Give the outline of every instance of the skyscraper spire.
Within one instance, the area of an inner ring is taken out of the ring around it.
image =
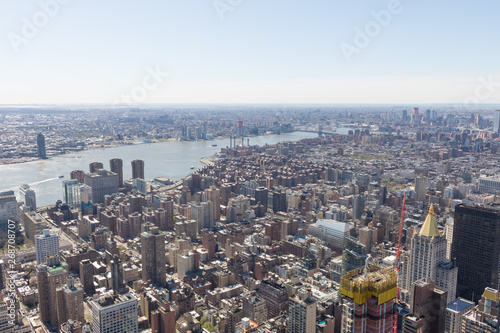
[[[429,212],[423,225],[420,231],[420,235],[423,236],[434,237],[441,236],[437,224],[433,207],[432,203],[429,209]]]

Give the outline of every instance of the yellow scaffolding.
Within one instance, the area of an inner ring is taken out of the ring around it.
[[[387,268],[376,265],[368,265],[366,278],[363,273],[364,267],[363,267],[350,271],[343,276],[341,280],[341,295],[353,300],[356,304],[361,305],[367,302],[369,298],[374,297],[378,298],[378,306],[396,297],[397,275],[393,268]]]

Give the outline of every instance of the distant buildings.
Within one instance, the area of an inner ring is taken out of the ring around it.
[[[500,134],[500,110],[495,110],[494,113],[493,130],[494,133]]]
[[[138,333],[138,299],[130,293],[129,293],[119,295],[107,294],[101,296],[97,299],[91,299],[90,304],[92,315],[93,333],[113,333],[117,332]]]
[[[137,178],[144,179],[144,161],[142,160],[134,160],[131,162],[132,168],[132,178]]]
[[[45,136],[41,133],[37,135],[37,153],[38,157],[42,159],[46,159],[47,157],[46,153]]]
[[[483,207],[460,204],[455,207],[455,212],[453,238],[451,258],[455,259],[458,267],[457,292],[459,296],[475,301],[482,293],[486,287],[491,287],[496,288],[498,281],[498,269],[500,250],[500,206],[491,206]]]
[[[44,229],[42,235],[35,235],[35,240],[36,258],[37,264],[44,264],[47,257],[59,255],[59,237],[56,232],[51,232],[50,229]]]

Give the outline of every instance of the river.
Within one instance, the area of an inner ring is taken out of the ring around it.
[[[53,204],[62,197],[62,181],[70,178],[70,172],[79,169],[88,172],[90,162],[102,162],[105,169],[109,169],[109,160],[113,158],[119,158],[123,160],[124,179],[131,179],[131,161],[135,159],[145,160],[145,178],[150,180],[156,177],[166,177],[175,181],[183,178],[192,172],[191,167],[199,168],[203,166],[199,158],[210,156],[220,151],[221,147],[229,146],[229,138],[205,141],[174,141],[159,143],[128,145],[104,149],[83,151],[75,153],[61,155],[48,159],[18,164],[0,165],[0,191],[14,190],[20,201],[19,188],[22,184],[29,184],[36,193],[37,206],[43,206]],[[273,144],[286,141],[296,141],[306,138],[312,138],[318,135],[314,133],[300,132],[293,132],[280,135],[269,135],[250,137],[250,145],[258,145]],[[57,177],[61,175],[65,177],[61,179]],[[247,138],[245,138],[245,146],[247,143]]]

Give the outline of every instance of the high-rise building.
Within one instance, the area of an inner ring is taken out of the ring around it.
[[[38,265],[36,269],[37,275],[38,298],[39,306],[39,316],[41,321],[55,328],[59,327],[62,322],[59,322],[58,307],[57,288],[61,287],[66,283],[68,275],[67,267],[68,265],[64,262],[59,262],[59,256],[55,256],[47,258],[47,263]]]
[[[289,333],[316,333],[316,301],[312,297],[311,289],[302,287],[302,288],[298,290],[296,294],[289,298]]]
[[[45,136],[41,133],[37,135],[37,153],[38,157],[42,159],[46,159],[47,157],[46,153]]]
[[[124,282],[123,275],[123,265],[118,255],[115,254],[110,262],[110,266],[112,285],[112,289],[117,292],[125,288]]]
[[[412,287],[410,304],[412,312],[404,316],[403,321],[402,333],[426,332],[445,333],[446,307],[446,292],[440,289],[434,288],[434,282],[426,279],[422,279],[413,283]]]
[[[343,275],[350,271],[361,267],[365,264],[367,256],[367,252],[366,247],[362,244],[356,239],[350,236],[344,238],[344,247],[342,253],[342,275]]]
[[[275,318],[289,309],[289,301],[287,292],[286,287],[282,284],[278,283],[272,279],[266,278],[262,282],[260,287],[258,291],[258,295],[266,302],[267,314],[267,319]]]
[[[115,173],[118,175],[119,183],[119,187],[122,187],[123,185],[123,163],[122,159],[116,158],[110,160],[110,171]]]
[[[147,232],[141,232],[141,246],[142,268],[142,279],[144,282],[150,280],[154,284],[158,286],[164,286],[166,282],[166,263],[165,234],[160,231],[157,227],[153,227]]]
[[[458,297],[455,301],[448,304],[446,312],[446,318],[445,333],[462,333],[462,318],[464,314],[474,309],[475,303]]]
[[[27,184],[23,184],[20,188],[20,193],[24,201],[26,207],[29,207],[30,210],[35,211],[36,211],[37,206],[36,205],[36,195],[34,190],[30,188],[31,187]]]
[[[498,290],[486,287],[482,296],[474,310],[470,310],[463,315],[462,322],[462,333],[478,333],[499,332],[499,321],[500,299]]]
[[[75,178],[70,180],[65,180],[62,182],[63,196],[63,202],[69,205],[71,208],[80,209],[82,205],[81,192],[81,185]]]
[[[360,219],[363,212],[365,203],[365,199],[364,195],[358,194],[357,194],[353,196],[352,211],[352,216],[353,220],[358,220]]]
[[[425,279],[436,282],[436,287],[446,290],[450,290],[452,297],[450,301],[455,299],[455,293],[451,287],[456,285],[453,279],[453,275],[449,275],[445,276],[446,270],[439,268],[439,285],[437,277],[438,265],[447,262],[446,255],[447,242],[445,236],[439,231],[434,211],[432,204],[426,219],[419,232],[412,237],[410,241],[410,249],[405,255],[406,259],[401,296],[404,301],[409,302],[410,293],[414,282]],[[453,271],[456,275],[456,267],[452,267]]]
[[[371,265],[362,270],[358,269],[349,272],[341,278],[341,294],[343,298],[342,332],[363,333],[388,333],[392,332],[393,321],[394,301],[396,294],[397,276],[395,272],[392,268],[386,268],[375,265]]]
[[[257,295],[255,291],[253,292],[244,294],[242,297],[243,301],[243,316],[248,317],[259,325],[267,321],[267,311],[266,302],[262,298]]]
[[[89,164],[89,171],[90,173],[94,173],[98,171],[97,170],[103,169],[103,163],[99,162],[93,162]]]
[[[287,211],[286,190],[285,192],[283,189],[279,189],[273,192],[273,212],[276,213],[281,211],[286,213]]]
[[[239,136],[243,136],[243,121],[241,120],[239,120],[237,121],[236,134]]]
[[[496,133],[500,134],[500,110],[496,110],[494,113],[493,130],[494,133]]]
[[[7,230],[8,226],[9,220],[18,222],[18,209],[17,200],[14,191],[6,191],[0,193],[0,225],[2,225],[2,230]]]
[[[264,209],[267,213],[268,201],[268,189],[262,186],[256,189],[255,190],[255,201],[265,207],[264,208]]]
[[[45,264],[47,257],[59,255],[59,238],[57,232],[51,232],[50,229],[44,229],[42,235],[35,235],[35,240],[36,258],[37,264]]]
[[[100,298],[91,300],[90,303],[92,314],[93,333],[113,333],[118,332],[137,333],[139,332],[138,325],[138,301],[136,297],[130,293],[120,294],[121,295],[106,294],[101,296]]]
[[[136,159],[138,160],[134,160],[131,162],[132,168],[132,178],[137,178],[144,179],[144,161],[142,160],[140,160]]]
[[[5,264],[4,262],[1,258],[0,260],[0,291],[3,290],[6,286],[6,278],[5,273],[6,275]]]
[[[82,170],[72,170],[70,174],[70,179],[75,179],[81,184],[85,183],[84,182],[84,171]]]
[[[94,173],[84,174],[84,180],[85,184],[91,187],[92,191],[92,199],[94,203],[104,203],[104,196],[113,194],[118,192],[119,188],[119,182],[117,174],[103,169],[99,169]]]
[[[415,200],[418,201],[422,202],[426,200],[427,186],[428,178],[425,176],[417,176],[416,179],[415,191],[416,195]]]
[[[95,289],[93,280],[94,272],[94,267],[89,259],[85,259],[80,261],[79,266],[80,281],[82,284],[85,292],[91,294],[93,294],[94,290]]]
[[[220,193],[220,189],[215,186],[211,186],[210,188],[206,189],[205,188],[205,192],[206,200],[211,203],[212,209],[212,221],[218,221],[220,220],[221,212],[220,208],[221,202],[220,197],[221,197]]]
[[[65,285],[57,289],[58,297],[58,309],[59,323],[61,324],[69,320],[77,321],[81,322],[85,322],[84,313],[84,291],[80,283],[72,277],[68,277]]]
[[[491,205],[486,207],[473,206],[461,204],[455,207],[453,238],[451,259],[456,261],[456,266],[458,267],[457,290],[458,296],[474,301],[478,299],[486,287],[496,288],[498,281],[498,270],[500,250],[500,207]]]
[[[176,330],[175,326],[176,322],[175,317],[175,311],[170,308],[170,303],[164,303],[160,308],[151,312],[151,332],[166,333],[175,332]]]

